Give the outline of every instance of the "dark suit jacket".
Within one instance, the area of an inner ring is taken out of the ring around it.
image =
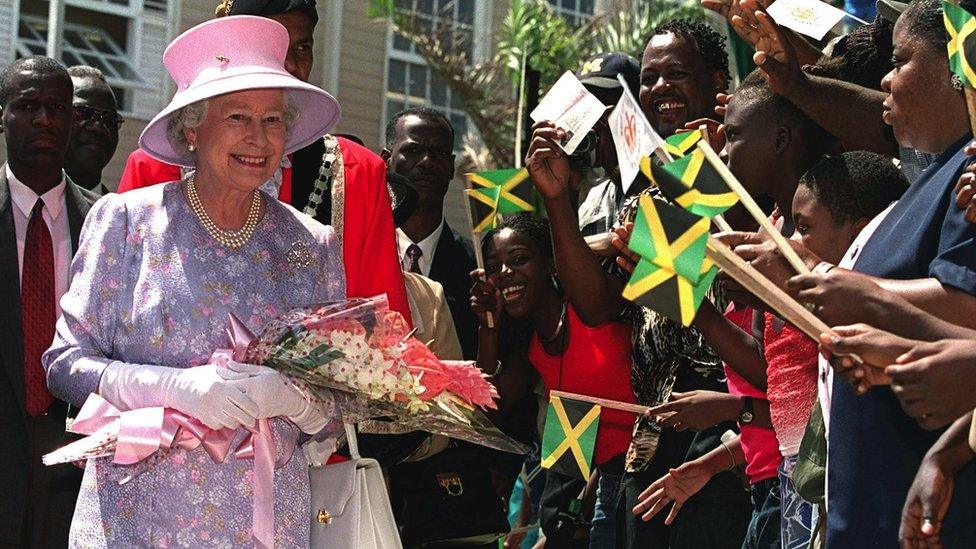
[[[28,429],[28,418],[26,414],[20,299],[20,287],[17,250],[13,211],[14,205],[11,199],[5,169],[0,165],[0,301],[3,305],[0,309],[0,410],[0,443],[3,447],[0,459],[0,543],[20,543],[24,538],[24,519],[27,507],[32,467],[41,467],[40,463],[32,464],[30,458],[32,441]],[[66,211],[71,235],[73,252],[77,250],[79,236],[85,216],[99,195],[73,184],[69,178],[65,192]],[[65,473],[75,475],[80,485],[80,470],[69,466]],[[70,523],[71,517],[70,511],[65,519]]]
[[[470,307],[470,293],[471,285],[470,272],[476,268],[473,252],[469,244],[450,228],[445,221],[443,230],[437,244],[429,274],[429,278],[441,283],[444,287],[445,293],[465,359],[472,360],[477,359],[477,339],[478,321]]]

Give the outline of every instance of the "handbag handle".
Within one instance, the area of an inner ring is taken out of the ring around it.
[[[351,458],[357,460],[361,459],[361,456],[359,452],[357,435],[356,433],[355,424],[351,423],[344,423],[345,432],[346,434],[347,444],[349,448]]]

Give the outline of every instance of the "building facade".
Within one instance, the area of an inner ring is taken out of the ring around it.
[[[336,131],[357,135],[375,152],[383,146],[383,132],[387,118],[405,106],[428,104],[445,110],[457,128],[459,136],[467,132],[468,122],[445,84],[437,79],[408,42],[394,35],[386,22],[368,18],[366,0],[318,1],[320,19],[315,32],[315,60],[310,81],[335,94],[342,106],[342,119]],[[126,119],[121,130],[118,151],[103,175],[107,187],[115,188],[128,154],[137,147],[138,136],[148,121],[164,106],[173,93],[173,86],[161,63],[166,44],[179,33],[211,17],[219,0],[66,0],[62,61],[68,66],[89,64],[102,70],[115,91]],[[434,23],[440,22],[443,6],[450,6],[450,15],[458,24],[459,32],[469,33],[472,59],[482,59],[491,55],[493,30],[505,13],[508,3],[502,0],[406,0],[414,10]],[[17,58],[46,52],[48,2],[37,0],[0,0],[0,38],[0,61],[5,65]],[[559,12],[574,22],[594,14],[594,0],[549,0]]]

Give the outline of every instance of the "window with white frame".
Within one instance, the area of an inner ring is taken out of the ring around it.
[[[556,12],[564,17],[574,26],[578,25],[593,18],[595,5],[595,0],[549,0],[549,2],[554,8]]]
[[[121,109],[126,115],[147,118],[153,116],[162,106],[166,73],[162,66],[162,54],[168,40],[172,20],[179,5],[172,0],[66,0],[65,21],[63,26],[62,61],[66,66],[87,65],[100,69],[115,91]],[[45,53],[48,32],[47,3],[36,0],[22,0],[19,5],[19,13],[15,14],[17,23],[15,55],[20,57]]]
[[[99,68],[112,86],[126,88],[148,88],[148,82],[128,59],[124,50],[106,32],[97,28],[66,22],[63,29],[63,48],[62,59],[66,66],[85,65]],[[48,20],[23,14],[20,19],[18,49],[18,54],[22,56],[45,55]]]
[[[455,130],[455,149],[459,149],[468,128],[468,118],[449,86],[432,71],[410,42],[391,31],[387,51],[386,89],[384,111],[385,121],[401,110],[415,106],[428,105],[443,111],[451,121]],[[440,33],[442,43],[459,45],[463,47],[469,61],[475,56],[475,37],[478,32],[476,13],[480,3],[488,0],[398,0],[399,9],[411,15],[415,25],[427,32]]]

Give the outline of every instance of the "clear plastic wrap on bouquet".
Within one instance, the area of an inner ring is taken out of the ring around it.
[[[528,447],[508,437],[494,426],[482,410],[495,407],[496,390],[473,362],[441,361],[421,342],[414,337],[402,315],[390,309],[385,296],[370,298],[355,298],[336,303],[294,309],[266,324],[257,336],[247,333],[237,319],[232,318],[230,333],[237,360],[268,366],[305,383],[313,393],[318,389],[331,390],[346,422],[362,422],[361,429],[365,431],[392,433],[419,430],[440,434],[513,453],[525,453]]]

